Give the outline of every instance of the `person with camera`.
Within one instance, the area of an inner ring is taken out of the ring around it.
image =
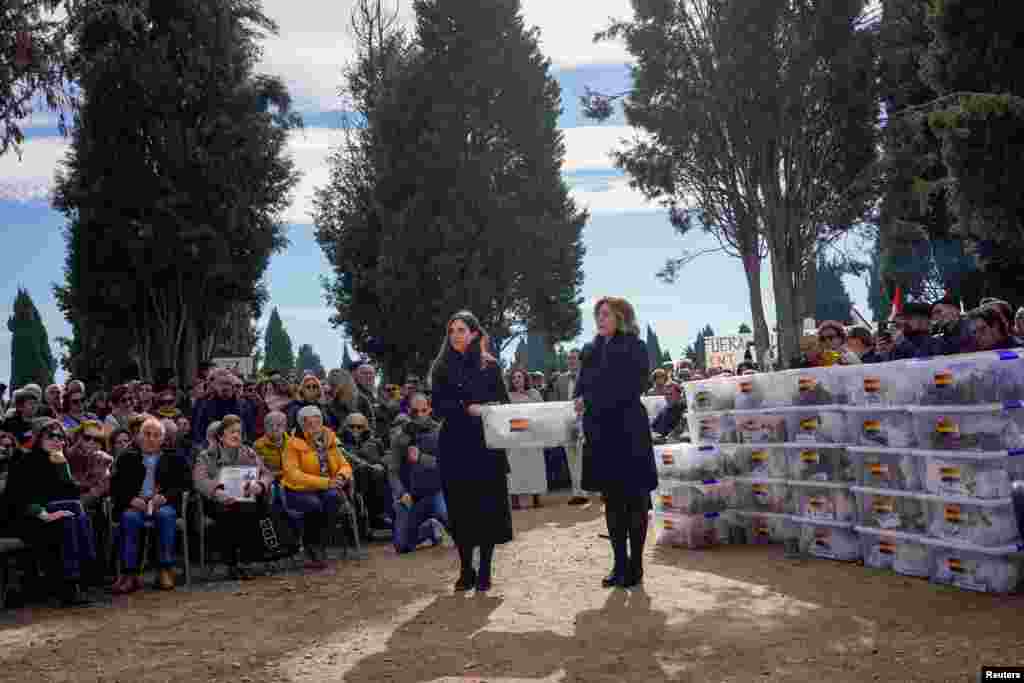
[[[393,543],[398,554],[413,552],[422,542],[430,541],[435,545],[448,542],[448,512],[442,489],[437,455],[440,424],[432,419],[429,402],[424,395],[416,393],[409,400],[409,415],[400,415],[393,430],[391,458],[388,470],[391,487],[395,499],[394,508]]]

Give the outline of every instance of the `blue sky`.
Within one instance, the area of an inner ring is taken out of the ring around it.
[[[606,293],[624,296],[634,303],[643,324],[651,324],[674,358],[707,323],[719,333],[731,333],[750,318],[746,285],[740,262],[720,254],[706,255],[687,267],[673,286],[659,282],[654,274],[683,248],[694,250],[714,245],[702,234],[678,238],[664,211],[628,188],[627,179],[610,164],[609,153],[634,134],[620,114],[599,127],[582,119],[576,104],[586,85],[610,93],[629,89],[629,58],[621,44],[592,44],[591,35],[607,25],[609,17],[630,17],[630,0],[592,0],[584,5],[523,0],[525,23],[541,28],[541,44],[562,87],[564,111],[559,122],[565,133],[567,152],[563,172],[579,205],[590,208],[591,218],[583,233],[587,250],[583,294],[588,304]],[[295,346],[309,342],[328,367],[339,363],[343,344],[340,332],[330,326],[318,277],[330,269],[314,238],[309,216],[311,194],[327,180],[326,158],[339,136],[338,91],[340,67],[351,57],[347,27],[352,0],[326,4],[309,0],[264,0],[265,9],[281,25],[280,35],[267,41],[262,70],[284,76],[305,117],[307,129],[294,137],[289,148],[304,177],[283,220],[287,223],[291,247],[272,259],[267,276],[272,306],[277,306]],[[70,327],[56,308],[51,285],[63,279],[63,217],[48,207],[48,193],[67,144],[52,127],[52,117],[38,114],[32,122],[22,161],[11,153],[0,158],[0,232],[4,247],[0,252],[0,312],[6,321],[18,286],[26,286],[39,308],[57,355],[56,337],[71,335]],[[10,333],[0,328],[0,381],[7,383],[10,373]],[[863,313],[866,294],[862,281],[848,279],[849,290]],[[595,333],[587,308],[584,312],[583,339]],[[409,8],[403,6],[402,19],[409,20]]]

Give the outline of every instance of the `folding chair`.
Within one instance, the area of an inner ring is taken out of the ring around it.
[[[182,497],[181,509],[176,520],[176,528],[182,537],[182,545],[186,586],[191,586],[191,566],[189,549],[188,514],[191,492],[185,491]],[[109,527],[107,546],[107,553],[116,552],[114,559],[117,579],[122,575],[121,553],[114,543],[115,533],[119,539],[120,523],[114,519],[111,498],[105,498],[103,504]],[[151,520],[146,520],[142,533],[143,541],[138,572],[140,577],[144,573],[148,559],[151,541],[155,528],[155,523]]]
[[[354,551],[357,559],[365,559],[367,555],[361,544],[359,536],[359,525],[357,511],[352,499],[347,493],[342,491],[340,497],[339,515],[334,525],[326,529],[327,536],[326,543],[327,547],[340,545],[347,559],[348,545],[346,535],[346,524],[351,524],[351,529],[354,540]],[[287,497],[282,490],[279,499],[281,508],[290,519],[297,522],[301,522],[303,515],[290,509],[287,505]]]
[[[10,570],[11,563],[16,560],[29,550],[28,546],[20,539],[12,537],[0,537],[0,608],[5,608],[7,604]]]

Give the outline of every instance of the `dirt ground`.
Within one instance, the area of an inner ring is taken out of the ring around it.
[[[114,599],[113,606],[70,610],[35,608],[9,611],[0,622],[0,681],[203,682],[321,681],[418,683],[432,681],[586,681],[734,681],[922,681],[976,681],[982,664],[1024,664],[1024,597],[999,597],[963,592],[854,565],[821,560],[787,560],[780,547],[728,546],[705,552],[656,548],[650,538],[644,590],[604,590],[599,584],[611,561],[599,502],[580,508],[567,507],[564,496],[550,495],[542,508],[515,511],[517,539],[496,552],[495,587],[489,597],[452,594],[457,558],[454,549],[428,548],[399,558],[388,544],[373,544],[368,560],[336,562],[324,573],[261,578],[244,584],[217,584],[168,594],[151,591]]]

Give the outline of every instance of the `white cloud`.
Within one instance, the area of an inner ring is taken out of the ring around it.
[[[54,175],[67,150],[67,141],[61,137],[29,138],[23,146],[21,160],[12,151],[0,156],[0,200],[17,201],[26,201],[46,200],[53,185]]]
[[[570,188],[570,194],[576,202],[578,208],[587,209],[593,214],[631,213],[641,211],[666,211],[655,202],[650,202],[638,191],[628,188],[628,178],[609,178],[610,190],[591,191],[581,188]]]
[[[350,21],[354,0],[340,0],[331,4],[316,0],[264,0],[264,11],[280,25],[280,35],[265,41],[261,70],[284,77],[298,101],[318,110],[337,108],[342,69],[354,56],[354,41],[351,34]],[[621,42],[593,43],[593,34],[607,27],[610,17],[625,19],[632,17],[631,0],[589,0],[585,4],[544,0],[523,0],[523,15],[527,26],[536,26],[541,30],[540,43],[543,53],[552,60],[554,66],[563,68],[596,63],[626,63],[632,61]],[[412,2],[399,0],[399,20],[410,30],[414,28]],[[394,10],[395,2],[384,2],[385,7]]]
[[[623,148],[623,140],[632,141],[639,131],[628,126],[588,126],[584,127],[567,128],[563,130],[565,147],[566,151],[563,166],[564,172],[589,169],[607,169],[613,166],[611,151]]]

